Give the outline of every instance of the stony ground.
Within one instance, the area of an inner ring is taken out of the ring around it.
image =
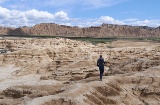
[[[89,43],[60,38],[46,39],[33,39],[29,38],[25,39],[13,38],[2,38],[0,41],[0,51],[2,52],[0,55],[0,104],[3,105],[72,105],[104,105],[108,104],[127,105],[159,105],[160,103],[160,43],[151,42],[149,41],[145,42],[131,41],[115,41],[111,43],[93,45]],[[105,66],[105,73],[103,79],[103,81],[99,81],[99,71],[96,62],[101,53],[107,62]]]

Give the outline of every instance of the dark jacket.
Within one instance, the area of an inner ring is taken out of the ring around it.
[[[99,67],[100,66],[104,66],[105,63],[103,58],[99,58],[97,61],[97,66]]]

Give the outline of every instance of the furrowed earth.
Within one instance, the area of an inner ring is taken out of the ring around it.
[[[117,40],[110,43],[101,43],[94,45],[90,43],[86,42],[62,38],[50,38],[46,39],[30,38],[6,38],[0,38],[0,104],[3,105],[159,105],[160,103],[160,43],[156,42],[148,41]],[[104,75],[102,81],[99,80],[99,70],[95,63],[101,54],[106,62]]]

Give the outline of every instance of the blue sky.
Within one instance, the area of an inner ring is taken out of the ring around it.
[[[101,25],[102,23],[115,24],[124,25],[143,26],[156,27],[160,26],[160,16],[159,12],[160,8],[159,6],[160,4],[160,0],[0,0],[0,26],[12,27],[29,26],[34,26],[35,24],[44,23],[53,23],[66,25],[73,26],[78,26],[82,27],[95,26]]]

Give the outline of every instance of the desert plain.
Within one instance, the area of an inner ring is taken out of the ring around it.
[[[151,41],[123,40],[116,40],[109,43],[103,43],[93,44],[88,42],[73,40],[65,38],[19,38],[5,37],[0,39],[0,105],[160,105],[160,43]],[[102,81],[99,80],[99,70],[95,63],[101,54],[106,62],[104,75]]]

